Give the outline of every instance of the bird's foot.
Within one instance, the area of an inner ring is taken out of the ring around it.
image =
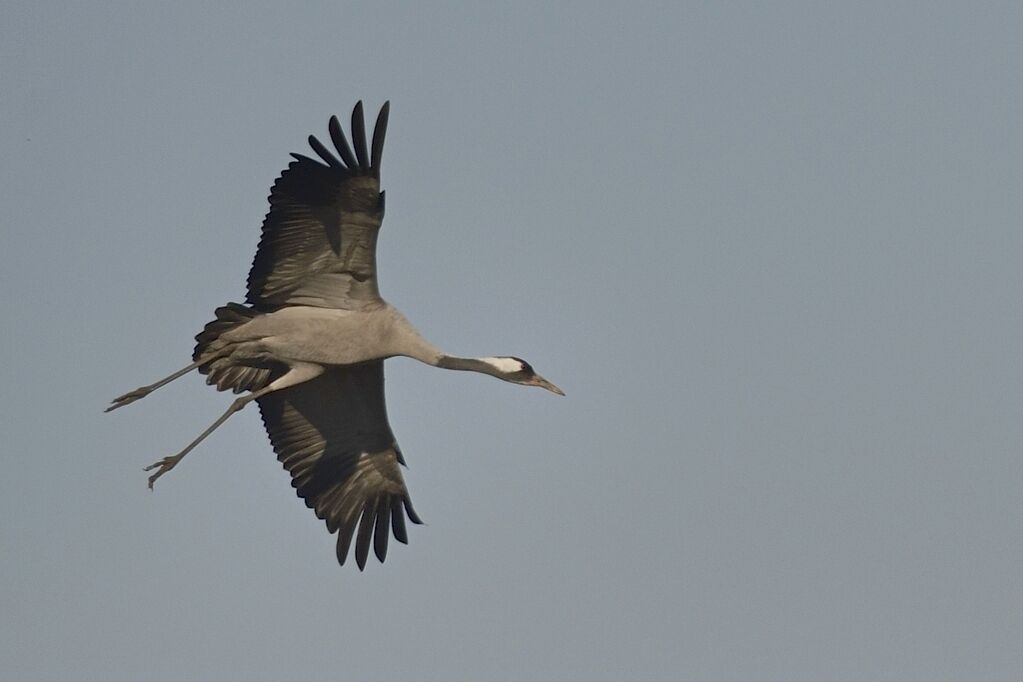
[[[179,462],[183,455],[175,455],[166,457],[155,463],[144,468],[145,471],[150,471],[157,468],[157,471],[148,478],[148,486],[151,491],[153,489],[155,481],[161,476],[172,469]]]
[[[153,389],[150,387],[140,387],[114,399],[109,407],[104,412],[108,412],[131,403],[148,395]]]

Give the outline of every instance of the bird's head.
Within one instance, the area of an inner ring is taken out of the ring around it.
[[[489,373],[503,380],[524,385],[541,387],[558,395],[565,396],[564,392],[556,386],[536,373],[528,362],[516,357],[507,356],[482,358],[482,361],[492,369]]]

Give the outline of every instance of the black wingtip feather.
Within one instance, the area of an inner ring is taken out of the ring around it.
[[[390,506],[385,498],[378,504],[374,535],[374,552],[378,560],[383,563],[386,557],[390,530]]]
[[[416,513],[408,496],[403,496],[403,503],[407,514],[410,520],[415,524],[420,525],[424,523]]]
[[[356,560],[360,571],[364,570],[368,557],[372,533],[374,529],[374,522],[375,518],[374,509],[371,502],[367,502],[364,507],[362,516],[359,524],[358,535],[356,541]]]
[[[371,168],[374,176],[379,178],[383,147],[386,133],[389,114],[389,100],[382,107],[379,113],[375,124],[372,142],[371,155]]]
[[[355,521],[343,523],[340,529],[336,548],[337,560],[342,567],[345,564],[356,527]]]
[[[355,559],[360,571],[364,570],[367,563],[371,544],[375,555],[382,564],[386,560],[389,538],[392,533],[395,539],[402,544],[408,545],[408,535],[404,517],[407,513],[412,522],[418,524],[423,523],[413,509],[408,498],[392,497],[390,501],[382,500],[374,507],[373,502],[366,502],[361,510],[342,514],[343,519],[340,523],[336,547],[336,554],[339,565],[344,566],[354,539],[355,545]]]
[[[308,135],[308,142],[311,148],[330,166],[342,170],[346,169],[344,165],[313,135]]]
[[[341,126],[337,116],[331,116],[328,126],[329,133],[334,144],[344,162],[349,169],[353,169],[357,168],[358,164],[345,137]]]
[[[391,510],[391,517],[392,531],[396,540],[404,544],[408,545],[408,539],[401,499],[395,496],[392,501]]]
[[[289,154],[298,162],[303,163],[309,163],[313,164],[318,167],[322,168],[325,166],[320,161],[304,155],[296,153]]]
[[[363,105],[362,100],[358,101],[353,110],[351,120],[352,140],[360,167],[365,170],[370,169],[369,156],[366,143],[365,123],[363,112]]]

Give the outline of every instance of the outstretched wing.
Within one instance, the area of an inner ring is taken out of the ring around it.
[[[330,369],[316,379],[257,398],[261,414],[277,457],[290,473],[297,492],[326,524],[331,534],[338,530],[337,555],[339,563],[344,564],[354,537],[356,560],[360,570],[364,568],[371,544],[378,559],[384,561],[391,531],[398,541],[407,544],[405,514],[414,524],[422,523],[412,507],[400,468],[404,462],[388,423],[384,398],[383,360],[351,366]]]
[[[337,118],[332,116],[329,123],[330,136],[340,159],[314,136],[309,136],[309,144],[322,161],[292,153],[295,159],[274,183],[269,197],[270,209],[263,222],[261,239],[248,279],[248,303],[263,312],[290,305],[304,305],[345,309],[361,309],[379,302],[375,252],[378,231],[384,214],[384,197],[379,188],[380,165],[390,103],[384,103],[377,118],[370,150],[367,145],[361,100],[353,110],[351,123],[354,152],[349,146]]]

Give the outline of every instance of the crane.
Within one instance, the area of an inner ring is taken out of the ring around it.
[[[336,557],[344,565],[354,539],[356,563],[364,570],[371,546],[380,563],[385,559],[390,535],[403,544],[408,542],[405,518],[419,525],[400,468],[406,464],[388,421],[385,404],[383,360],[395,356],[409,357],[435,367],[483,373],[515,384],[540,387],[559,395],[565,394],[520,358],[507,356],[470,358],[448,355],[425,340],[401,313],[381,298],[377,281],[376,244],[385,209],[385,193],[380,190],[380,168],[390,102],[381,108],[368,146],[361,100],[351,112],[351,147],[336,116],[329,118],[328,131],[337,155],[311,134],[307,141],[319,160],[298,153],[272,185],[260,241],[247,281],[246,304],[229,303],[215,310],[215,317],[197,336],[191,364],[173,374],[113,399],[106,412],[128,405],[195,369],[219,390],[242,394],[214,422],[182,450],[147,467],[149,488],[238,410],[256,400],[272,446],[298,494],[337,537]]]

